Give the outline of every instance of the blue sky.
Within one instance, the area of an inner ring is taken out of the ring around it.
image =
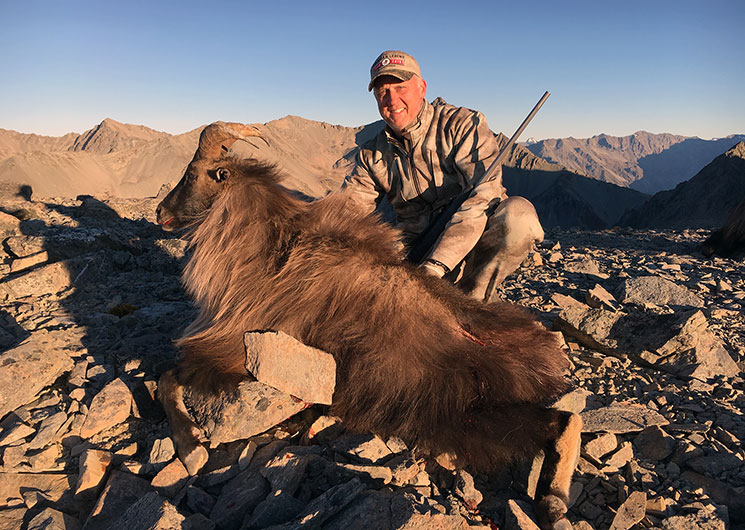
[[[353,127],[378,120],[376,105],[366,89],[371,61],[384,49],[402,49],[417,57],[428,85],[428,99],[441,96],[450,103],[482,110],[493,129],[510,135],[546,89],[553,94],[522,138],[586,137],[598,134],[627,135],[636,131],[665,132],[710,138],[745,132],[745,59],[745,11],[740,0],[648,1],[416,2],[291,1],[255,2],[130,1],[124,2],[0,0],[0,128],[54,135],[86,130],[107,117],[177,134],[216,120],[264,122],[290,114]]]

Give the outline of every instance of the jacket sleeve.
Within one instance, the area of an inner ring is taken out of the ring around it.
[[[342,192],[347,194],[365,213],[372,213],[385,194],[385,191],[373,176],[368,158],[370,154],[364,149],[360,149],[356,156],[356,163],[352,173],[347,176],[342,185]]]
[[[498,144],[483,115],[478,112],[470,111],[470,118],[458,121],[454,131],[452,157],[454,168],[470,187],[474,186],[470,194],[448,223],[427,258],[439,261],[451,269],[455,268],[466,256],[479,240],[485,228],[487,220],[487,209],[507,196],[502,183],[501,166],[488,181],[481,181],[484,174],[499,152]]]

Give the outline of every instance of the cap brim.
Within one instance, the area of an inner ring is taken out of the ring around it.
[[[386,76],[391,76],[396,78],[402,81],[407,81],[411,79],[416,74],[412,72],[396,69],[380,69],[371,80],[368,86],[368,91],[371,91],[373,87],[375,82],[379,77]]]

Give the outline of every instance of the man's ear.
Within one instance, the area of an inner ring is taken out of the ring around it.
[[[426,97],[426,93],[427,85],[426,80],[420,77],[420,85],[422,93],[422,97]]]

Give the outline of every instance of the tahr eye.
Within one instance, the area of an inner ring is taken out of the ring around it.
[[[224,168],[218,168],[215,173],[214,179],[218,182],[222,182],[228,179],[230,175],[230,173],[228,169]]]

